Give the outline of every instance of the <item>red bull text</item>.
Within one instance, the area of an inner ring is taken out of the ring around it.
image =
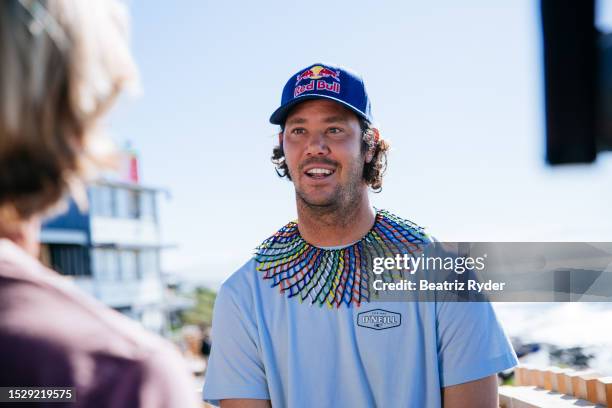
[[[294,98],[308,91],[319,90],[324,90],[332,92],[339,94],[341,88],[340,83],[334,82],[327,82],[324,80],[312,80],[307,83],[303,85],[299,85],[295,87],[294,92]]]

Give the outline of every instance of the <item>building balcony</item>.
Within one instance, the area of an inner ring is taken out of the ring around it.
[[[75,284],[81,289],[95,297],[105,304],[116,309],[127,308],[134,309],[145,308],[151,305],[159,305],[163,303],[164,297],[164,288],[161,280],[152,278],[142,280],[120,281],[103,281],[90,278],[80,277],[74,279]]]

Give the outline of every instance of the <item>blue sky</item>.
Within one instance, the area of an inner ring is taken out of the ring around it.
[[[269,159],[277,130],[267,119],[279,103],[282,86],[292,73],[314,62],[335,62],[352,68],[363,75],[372,100],[374,116],[384,138],[390,139],[393,148],[382,194],[372,194],[372,202],[424,226],[440,240],[552,240],[612,240],[612,161],[604,154],[595,165],[551,168],[544,165],[544,135],[540,33],[538,4],[532,0],[404,2],[338,1],[321,4],[273,1],[245,2],[217,2],[190,0],[170,3],[154,0],[129,2],[132,19],[132,47],[141,72],[143,94],[136,99],[123,98],[107,122],[120,145],[129,140],[140,153],[143,182],[171,190],[171,199],[161,198],[164,239],[179,246],[164,255],[164,269],[216,284],[246,261],[257,244],[296,215],[292,184],[277,178]]]

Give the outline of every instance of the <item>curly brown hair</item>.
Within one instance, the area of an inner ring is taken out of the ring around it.
[[[387,153],[390,147],[389,143],[385,140],[381,138],[376,139],[376,134],[373,128],[369,122],[359,116],[359,122],[362,133],[362,153],[374,148],[374,154],[372,160],[364,165],[363,172],[363,177],[367,185],[371,187],[374,192],[380,192],[382,189],[383,177],[387,167]],[[281,177],[287,177],[290,181],[291,179],[286,162],[282,145],[278,145],[273,148],[271,160],[276,167],[277,174]],[[280,131],[284,131],[283,125]]]

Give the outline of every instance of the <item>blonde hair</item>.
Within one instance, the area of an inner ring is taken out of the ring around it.
[[[0,0],[0,215],[22,220],[50,211],[69,192],[82,203],[85,196],[82,182],[106,164],[112,150],[110,140],[102,135],[98,128],[99,119],[107,110],[124,87],[137,82],[137,73],[127,43],[127,14],[124,5],[116,0]]]

